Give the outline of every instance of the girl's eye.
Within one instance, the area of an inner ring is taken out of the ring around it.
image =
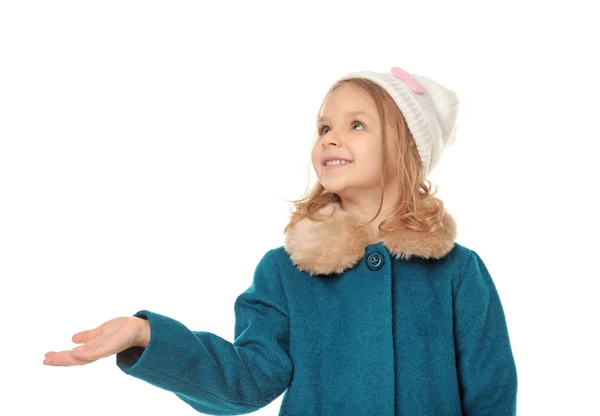
[[[321,127],[319,134],[322,135],[324,134],[324,129],[329,127],[325,125],[326,126]],[[356,122],[364,128],[364,126],[361,122],[357,120],[353,120],[352,124],[353,126]]]
[[[362,126],[363,126],[364,129],[364,126],[360,121],[356,120],[355,119],[355,123],[357,123]]]

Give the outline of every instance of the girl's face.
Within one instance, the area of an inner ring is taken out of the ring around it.
[[[317,128],[318,136],[312,151],[312,162],[319,181],[327,191],[337,194],[341,197],[351,198],[363,194],[365,190],[370,191],[381,188],[381,147],[382,133],[381,123],[375,103],[363,90],[347,82],[335,90],[326,100],[322,108],[322,116],[319,120]],[[386,143],[388,160],[387,166],[390,171],[387,177],[388,182],[395,174],[394,165],[396,150],[392,143]],[[325,160],[328,156],[348,160],[352,163],[343,165],[325,166]]]

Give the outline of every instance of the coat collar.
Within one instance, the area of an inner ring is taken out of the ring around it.
[[[309,218],[304,218],[288,228],[285,234],[285,242],[284,247],[293,262],[300,270],[308,272],[312,275],[321,274],[341,273],[347,269],[353,267],[365,254],[365,250],[374,240],[369,227],[354,229],[353,225],[358,222],[357,218],[342,209],[339,203],[329,203],[319,211],[320,215],[334,213],[327,219],[322,222],[314,221]],[[401,227],[395,231],[384,234],[380,240],[395,258],[410,259],[412,255],[429,259],[437,259],[446,255],[453,247],[457,232],[455,219],[446,211],[442,218],[443,228],[432,233],[420,232]]]

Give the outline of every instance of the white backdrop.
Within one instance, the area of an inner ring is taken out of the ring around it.
[[[307,187],[310,149],[316,112],[328,87],[339,75],[356,70],[388,71],[393,65],[431,78],[456,91],[461,101],[456,145],[447,150],[430,178],[458,225],[458,242],[480,253],[493,276],[505,310],[518,373],[518,415],[600,415],[598,371],[598,267],[598,206],[590,203],[600,176],[597,166],[599,93],[597,48],[600,32],[589,2],[507,1],[494,3],[469,1],[365,2],[167,2],[122,0],[97,2],[67,1],[9,1],[0,3],[0,289],[2,379],[9,384],[0,403],[0,415],[199,414],[173,394],[120,372],[112,356],[85,366],[55,367],[42,365],[46,351],[73,349],[72,334],[145,308],[177,319],[193,330],[211,331],[233,342],[233,300],[250,285],[255,265],[266,251],[281,245],[291,205],[282,199],[298,198]],[[277,415],[282,396],[254,414]]]

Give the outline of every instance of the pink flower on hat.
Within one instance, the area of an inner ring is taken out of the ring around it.
[[[392,74],[406,83],[407,86],[414,92],[419,93],[423,93],[424,89],[420,83],[413,77],[409,73],[398,67],[393,67],[391,70]]]

